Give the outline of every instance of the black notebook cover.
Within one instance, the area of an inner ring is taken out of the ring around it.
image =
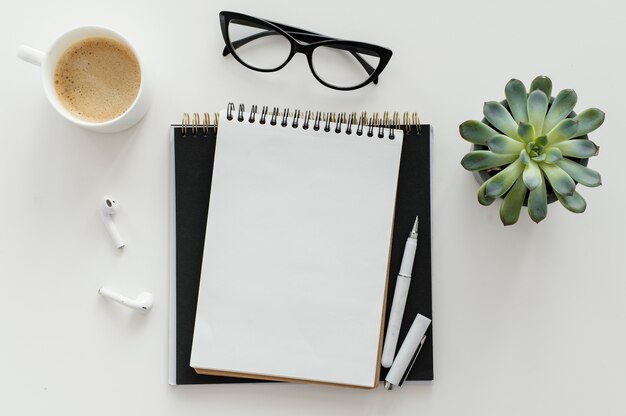
[[[175,377],[169,381],[179,385],[191,384],[256,383],[269,381],[204,375],[199,375],[189,365],[190,360],[197,303],[212,175],[216,136],[212,126],[207,130],[199,128],[194,135],[189,127],[184,138],[180,126],[173,126],[173,152],[174,194],[175,218],[172,254],[175,263],[171,276],[176,291],[170,303],[175,309],[175,334],[170,334],[175,342],[170,353]],[[415,317],[419,313],[432,319],[431,275],[430,136],[430,125],[422,125],[419,133],[412,127],[409,134],[405,134],[402,148],[398,183],[388,286],[386,316],[388,317],[406,240],[416,216],[419,215],[419,236],[411,283],[397,348],[398,350]],[[426,334],[426,341],[407,379],[411,381],[433,381],[432,323]],[[388,369],[381,367],[380,379],[384,380]]]

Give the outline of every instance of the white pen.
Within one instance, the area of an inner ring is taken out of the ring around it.
[[[416,217],[414,224],[410,232],[406,243],[399,273],[397,277],[390,315],[384,345],[381,361],[383,367],[388,368],[392,365],[398,340],[411,279],[411,274],[413,266],[417,245],[419,217]]]

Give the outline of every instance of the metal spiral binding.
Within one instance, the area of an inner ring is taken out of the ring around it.
[[[292,125],[293,128],[297,128],[299,123],[300,115],[300,111],[301,110],[297,109],[294,111],[294,115]]]
[[[232,120],[233,116],[232,113],[234,112],[235,108],[234,103],[228,103],[226,114],[227,114],[227,118],[229,121]]]
[[[346,124],[346,129],[345,133],[349,136],[352,132],[352,126],[354,118],[357,115],[354,112],[349,114]]]
[[[360,116],[355,112],[350,113],[316,112],[308,110],[303,112],[297,109],[292,112],[287,108],[281,111],[279,107],[274,107],[270,115],[268,106],[263,106],[260,115],[257,120],[258,110],[258,105],[252,105],[247,121],[251,123],[257,122],[262,125],[266,123],[268,115],[270,116],[269,124],[276,126],[280,119],[280,126],[298,128],[302,118],[302,129],[307,130],[312,126],[313,130],[318,131],[322,129],[326,132],[333,131],[338,134],[344,132],[350,136],[353,132],[358,136],[366,135],[368,137],[387,138],[392,141],[396,135],[395,131],[403,125],[406,134],[410,134],[414,126],[417,134],[421,134],[422,130],[418,113],[403,112],[401,124],[399,112],[394,112],[390,115],[388,111],[383,112],[382,118],[377,111],[368,117],[368,113],[364,111]],[[181,128],[182,137],[186,137],[190,132],[192,137],[197,137],[200,130],[204,137],[208,136],[210,127],[217,133],[219,121],[219,114],[215,113],[212,121],[209,113],[202,113],[202,123],[200,113],[184,113],[182,117]],[[234,119],[236,108],[234,103],[229,103],[226,112],[226,117],[230,122]],[[239,104],[237,111],[237,122],[244,122],[246,113],[244,104]]]
[[[202,126],[203,134],[204,137],[208,136],[208,134],[210,123],[210,114],[205,112]]]
[[[237,120],[240,122],[244,121],[245,106],[244,104],[240,104],[238,113]]]
[[[189,113],[183,113],[181,124],[181,132],[183,137],[187,137],[188,133],[193,137],[197,137],[199,132],[201,131],[203,137],[208,136],[210,127],[212,127],[215,134],[217,131],[219,120],[219,114],[214,112],[213,124],[211,121],[210,113],[202,113],[202,122],[200,122],[200,113],[191,113],[191,117]]]
[[[256,114],[257,112],[257,105],[252,105],[250,114],[248,122],[249,121],[250,123],[254,123]]]
[[[189,114],[187,113],[183,113],[181,124],[181,133],[183,137],[186,137],[187,131],[187,127],[189,124]]]
[[[359,136],[361,136],[362,135],[364,122],[366,119],[366,118],[363,113],[359,119],[357,126],[356,134]]]
[[[373,130],[375,126],[375,120],[377,120],[377,113],[375,113],[375,116],[371,117],[369,122],[368,127],[367,136],[369,137],[373,137]]]
[[[198,113],[194,113],[192,119],[192,128],[191,126],[192,135],[195,137],[197,135],[199,123],[199,115]]]
[[[319,112],[317,112],[316,115],[313,128],[316,131],[320,130],[319,129],[320,121],[321,117],[321,113]]]
[[[304,130],[307,130],[309,127],[309,123],[311,115],[311,111],[309,110],[308,109],[305,113],[304,117],[303,126],[302,126]]]
[[[380,123],[379,117],[379,113],[378,112],[374,112],[372,118],[372,123],[375,127],[376,126]]]
[[[283,112],[281,125],[282,127],[286,127],[287,125],[287,119],[289,116],[289,110],[287,107]]]
[[[422,131],[419,116],[417,112],[413,112],[412,115],[412,119],[413,123],[416,127],[418,134],[421,134]]]
[[[324,129],[325,132],[330,132],[330,125],[333,119],[332,115],[335,113],[327,113],[326,117],[326,121]]]
[[[276,125],[276,120],[280,111],[278,107],[274,107],[273,111],[272,112],[270,123],[272,126]]]
[[[345,113],[341,113],[336,122],[335,127],[335,133],[341,133],[341,129],[342,123],[346,122],[345,121]]]

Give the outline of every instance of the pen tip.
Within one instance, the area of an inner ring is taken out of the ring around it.
[[[419,224],[419,216],[416,216],[416,217],[412,230],[413,233],[417,233]]]

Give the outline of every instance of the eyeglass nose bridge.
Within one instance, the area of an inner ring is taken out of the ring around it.
[[[308,54],[310,50],[312,50],[314,46],[306,43],[304,43],[296,39],[294,39],[294,52],[297,53],[302,53],[306,55]]]

